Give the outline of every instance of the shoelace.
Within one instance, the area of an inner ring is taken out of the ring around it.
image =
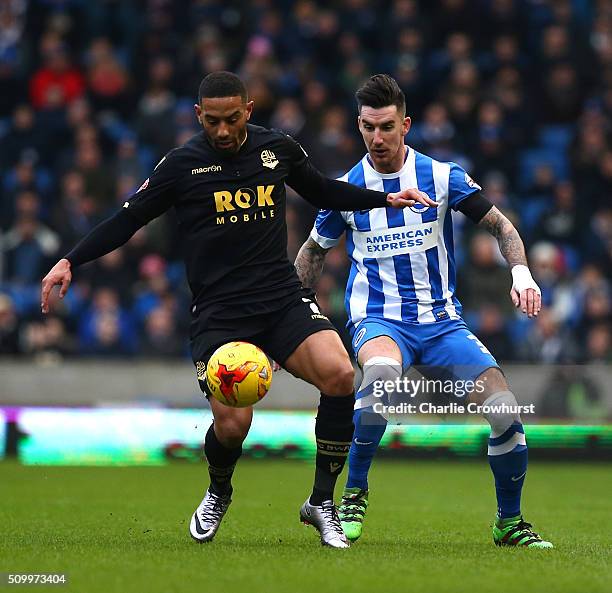
[[[536,542],[543,541],[539,535],[532,530],[532,524],[528,523],[521,519],[519,522],[514,525],[506,532],[501,541],[502,544],[513,545],[523,545],[527,546]],[[521,540],[523,544],[518,544]],[[528,540],[524,540],[527,536]]]
[[[200,514],[203,521],[210,523],[215,523],[221,520],[226,509],[227,502],[224,498],[209,491],[206,504],[203,506]]]
[[[335,505],[327,505],[323,504],[321,508],[322,509],[322,513],[327,522],[336,533],[344,537],[344,533],[341,525],[339,516],[337,511]]]
[[[341,505],[341,512],[342,518],[346,521],[351,521],[355,520],[361,522],[365,514],[366,508],[365,500],[362,498],[343,497]]]
[[[532,530],[532,524],[526,522],[521,519],[516,527],[520,532],[530,536],[538,540],[541,540],[541,536]]]

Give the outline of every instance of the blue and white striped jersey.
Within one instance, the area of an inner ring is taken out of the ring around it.
[[[352,263],[346,291],[345,302],[350,324],[355,326],[366,317],[384,318],[412,323],[427,323],[460,318],[461,306],[455,295],[455,264],[451,208],[456,210],[461,201],[481,189],[460,166],[454,163],[439,162],[408,147],[402,170],[396,173],[384,174],[375,171],[367,155],[339,180],[370,189],[388,192],[417,187],[439,203],[437,208],[426,207],[420,204],[401,210],[390,208],[380,208],[356,212],[324,210],[319,211],[311,236],[322,248],[329,248],[337,244],[345,231],[348,255]]]

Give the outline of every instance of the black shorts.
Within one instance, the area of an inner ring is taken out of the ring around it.
[[[197,374],[198,382],[202,391],[208,396],[205,380],[205,371],[207,362],[214,351],[223,344],[234,341],[244,341],[252,343],[259,347],[270,357],[282,366],[289,357],[307,337],[319,331],[336,329],[326,316],[322,314],[315,300],[313,290],[301,289],[291,296],[280,310],[269,313],[241,318],[225,320],[207,319],[206,329],[191,339],[191,351]]]

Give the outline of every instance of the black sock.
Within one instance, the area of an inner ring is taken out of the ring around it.
[[[321,394],[320,403],[316,420],[315,431],[317,447],[315,479],[310,503],[314,505],[321,505],[324,500],[332,500],[336,481],[344,466],[350,447],[353,436],[354,428],[353,422],[354,394],[336,397]]]
[[[206,434],[205,440],[204,451],[209,465],[208,469],[210,477],[210,490],[214,493],[220,495],[231,494],[232,490],[231,480],[237,460],[239,459],[242,453],[242,446],[230,449],[226,447],[218,440],[214,430],[214,422],[209,428]]]

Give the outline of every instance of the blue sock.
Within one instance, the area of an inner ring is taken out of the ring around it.
[[[523,425],[516,420],[501,436],[489,439],[488,456],[490,466],[494,475],[498,508],[498,517],[503,518],[513,517],[521,514],[521,494],[528,463],[528,451],[525,442]],[[508,452],[507,449],[511,440],[518,443]]]
[[[372,407],[355,410],[354,417],[355,430],[349,453],[349,470],[346,488],[358,487],[364,490],[368,490],[368,474],[372,461],[386,428],[387,422],[381,415],[374,413]]]

